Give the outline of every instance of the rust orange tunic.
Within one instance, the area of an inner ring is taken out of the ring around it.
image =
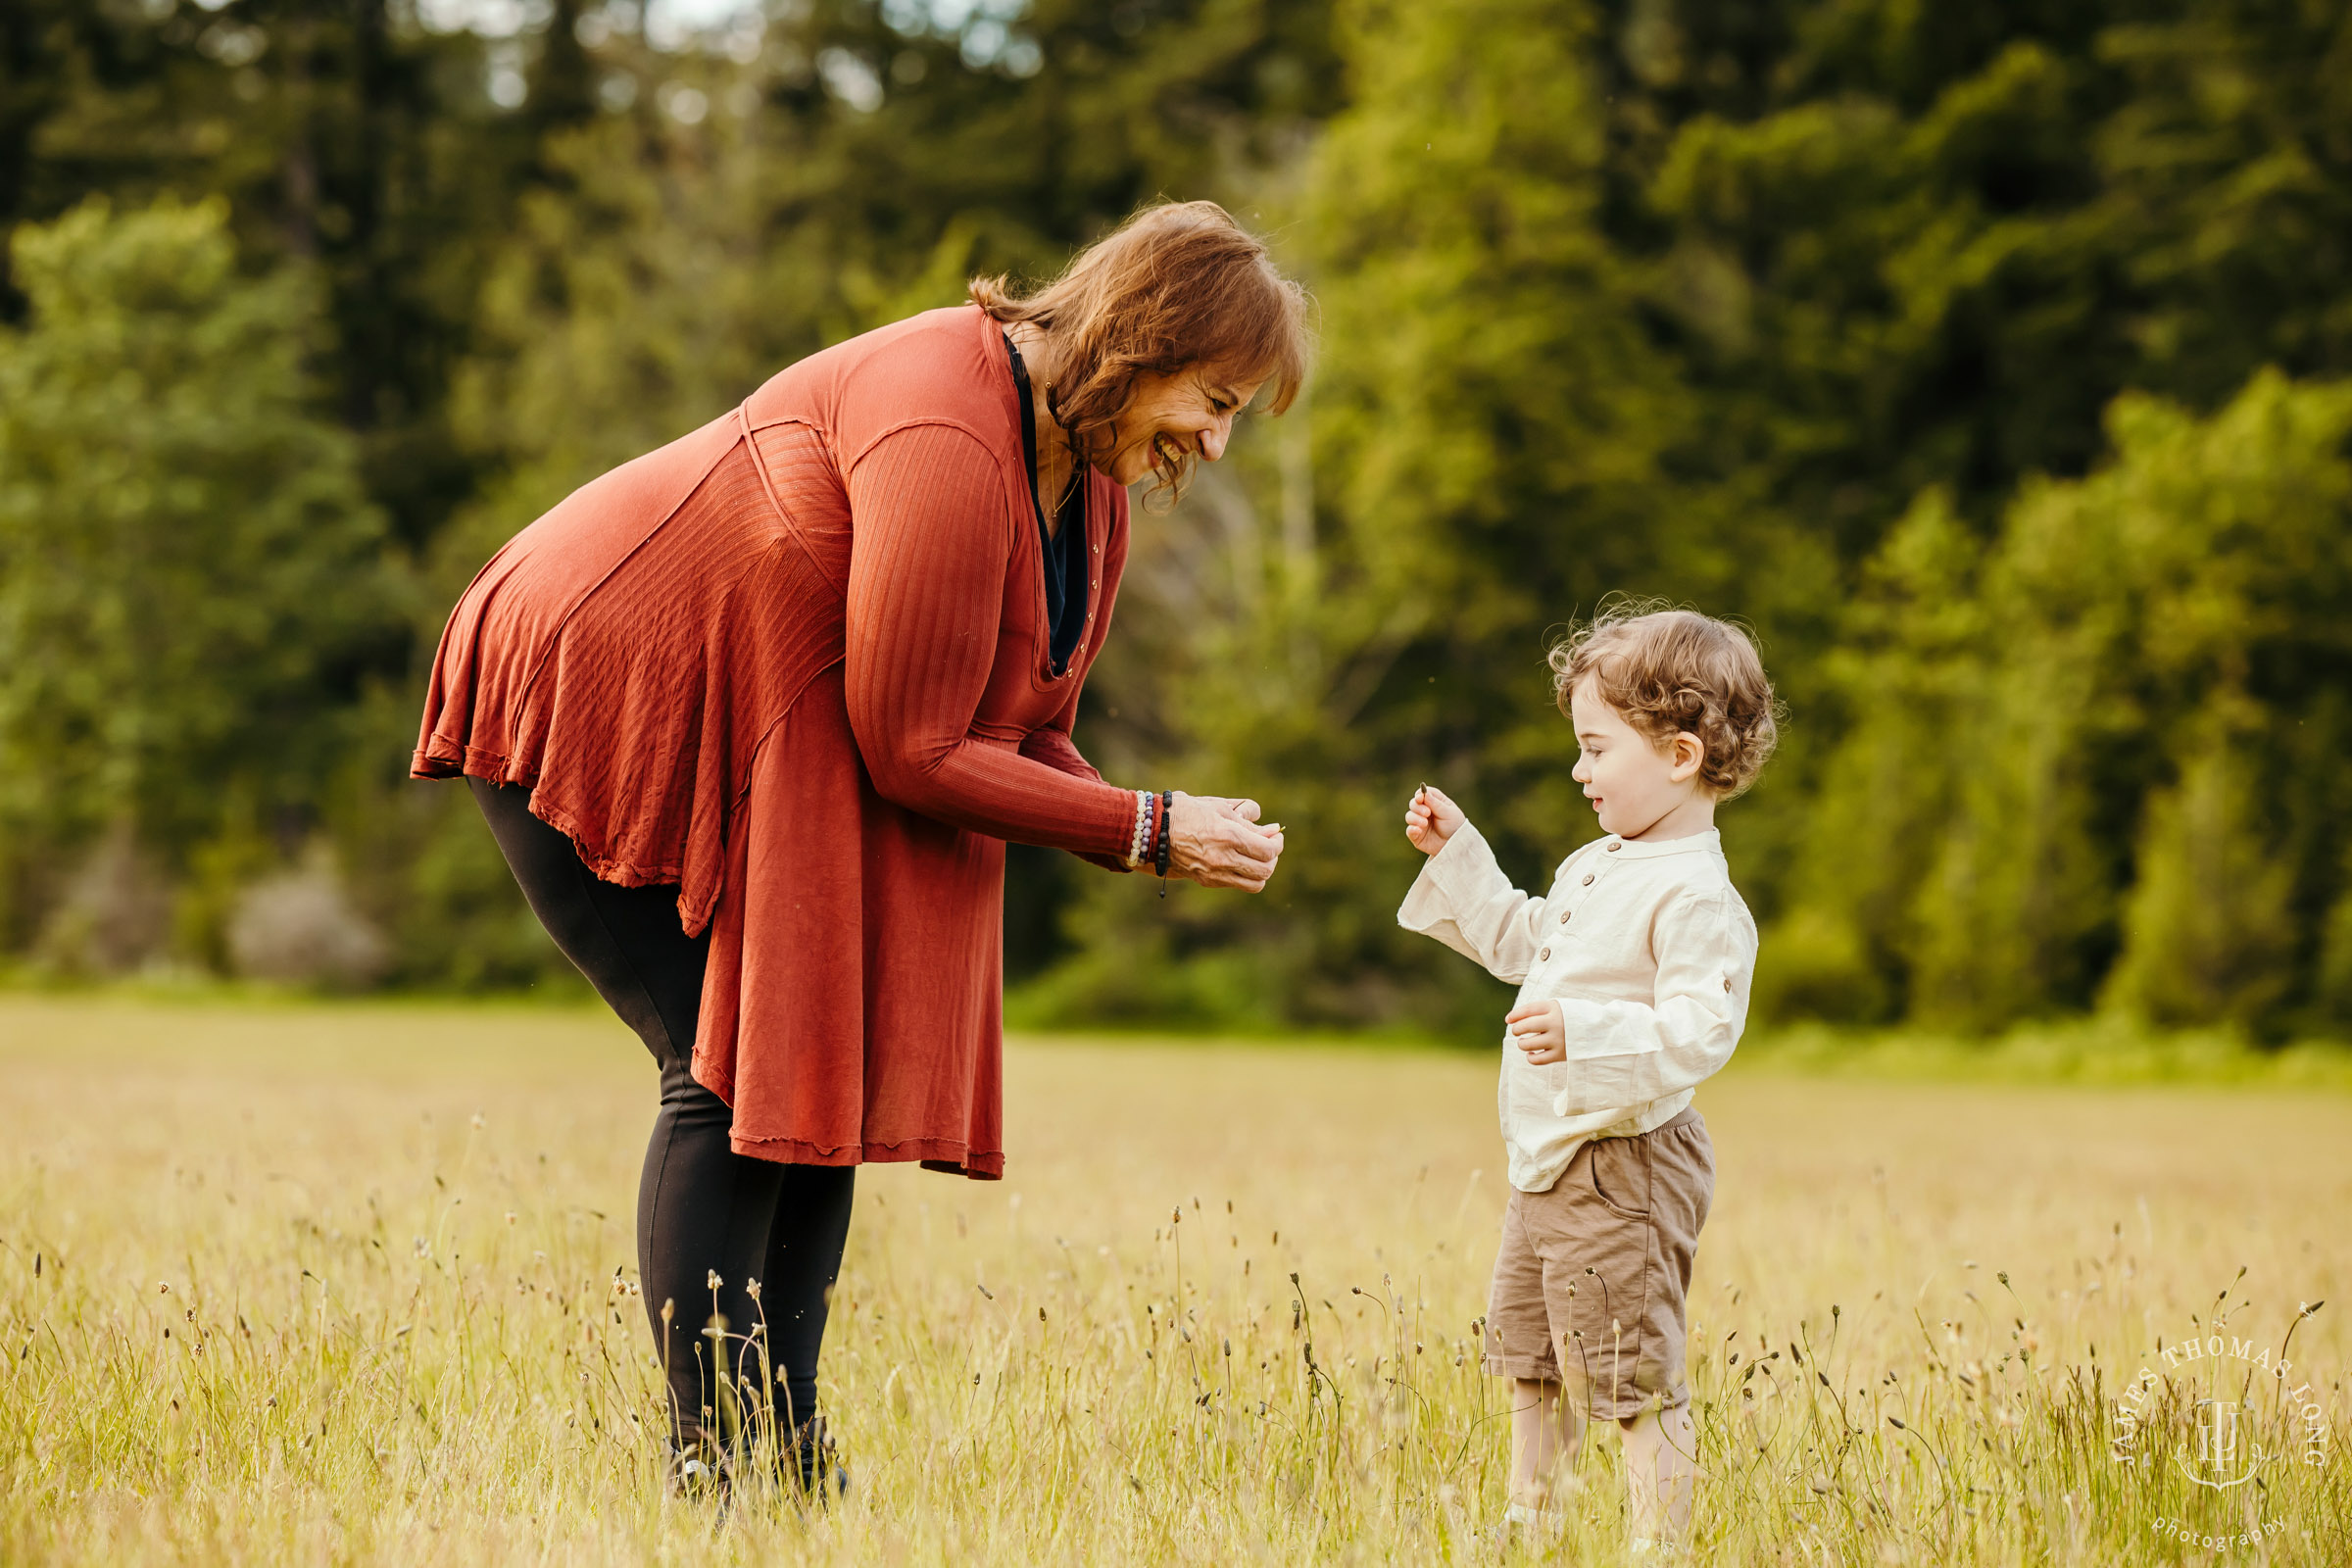
[[[693,1070],[732,1106],[738,1152],[804,1164],[913,1159],[982,1178],[1001,1176],[1002,841],[1060,847],[1115,867],[1133,830],[1135,796],[1103,783],[1069,739],[1080,687],[1105,637],[1128,540],[1125,491],[1088,470],[1089,626],[1064,674],[1050,672],[1043,568],[1013,379],[998,327],[975,307],[931,312],[842,344],[786,368],[723,417],[586,485],[513,539],[479,573],[452,613],[438,652],[412,773],[530,786],[532,811],[569,836],[598,876],[625,886],[676,883],[686,930],[712,933]]]

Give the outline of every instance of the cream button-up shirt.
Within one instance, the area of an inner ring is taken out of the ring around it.
[[[1425,865],[1397,913],[1400,926],[1435,937],[1519,988],[1518,1004],[1556,1000],[1564,1016],[1567,1058],[1544,1066],[1531,1064],[1505,1032],[1497,1104],[1510,1182],[1524,1192],[1549,1191],[1584,1142],[1596,1137],[1634,1136],[1660,1126],[1690,1104],[1694,1087],[1728,1063],[1744,1026],[1758,941],[1753,918],[1732,883],[1716,830],[1661,842],[1630,842],[1611,835],[1585,845],[1560,865],[1548,898],[1538,898],[1514,888],[1476,828],[1466,822]]]

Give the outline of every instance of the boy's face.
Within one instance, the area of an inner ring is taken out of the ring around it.
[[[1581,753],[1572,774],[1592,804],[1603,831],[1623,838],[1638,839],[1693,800],[1704,750],[1696,738],[1683,732],[1662,747],[1632,726],[1622,713],[1601,697],[1592,679],[1581,680],[1571,692],[1571,714]]]

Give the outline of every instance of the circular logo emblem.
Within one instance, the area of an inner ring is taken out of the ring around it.
[[[2210,1332],[2160,1347],[2122,1389],[2111,1415],[2110,1458],[2121,1464],[2145,1465],[2166,1447],[2178,1472],[2197,1487],[2228,1494],[2245,1486],[2275,1464],[2322,1465],[2328,1458],[2330,1427],[2313,1381],[2269,1345],[2223,1332]],[[2216,1549],[2256,1543],[2284,1529],[2282,1520],[2238,1525],[2230,1535],[2205,1536],[2186,1520],[2163,1518],[2152,1526],[2159,1534]],[[2317,1309],[2316,1302],[2298,1311],[2297,1323]]]

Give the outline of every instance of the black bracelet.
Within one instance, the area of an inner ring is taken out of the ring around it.
[[[1169,870],[1171,850],[1172,791],[1161,793],[1157,826],[1152,853],[1152,864],[1162,883],[1161,893],[1164,898],[1166,876]]]

